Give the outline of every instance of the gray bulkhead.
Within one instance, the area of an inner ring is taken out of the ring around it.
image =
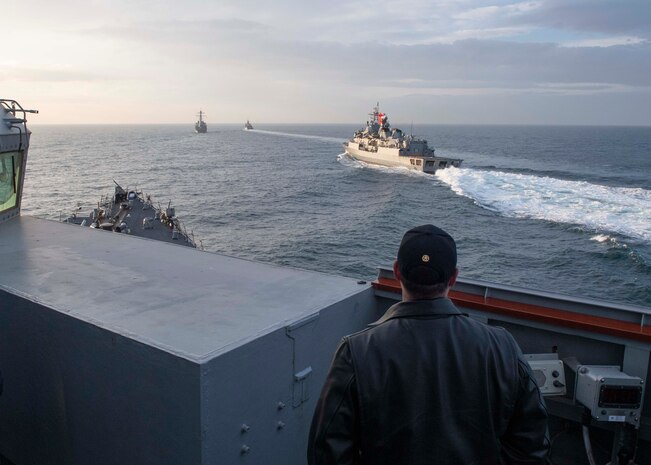
[[[0,263],[12,265],[0,268],[0,367],[5,379],[5,390],[0,399],[0,452],[17,465],[36,463],[68,464],[107,463],[170,464],[257,463],[304,464],[308,432],[314,406],[337,343],[343,335],[354,332],[380,316],[399,296],[350,279],[257,263],[147,239],[92,230],[28,217],[19,217],[0,224]],[[561,358],[575,356],[584,364],[621,366],[628,374],[648,379],[651,344],[587,329],[575,328],[477,309],[472,305],[458,304],[474,318],[509,329],[527,354],[557,352]],[[480,296],[547,306],[557,310],[629,321],[648,332],[650,309],[620,306],[462,279],[454,289]],[[573,378],[568,369],[568,396],[546,398],[555,421],[580,422],[583,408],[572,400]],[[651,403],[646,390],[639,432],[639,457],[651,458]],[[560,442],[554,453],[556,465],[571,463],[583,448],[578,438],[568,446]],[[593,431],[610,431],[615,425],[592,422]]]
[[[340,336],[359,329],[380,315],[371,287],[351,279],[257,263],[151,240],[77,227],[23,216],[0,224],[0,263],[5,264],[0,270],[0,365],[6,385],[0,400],[0,452],[17,465],[35,463],[72,464],[134,463],[143,464],[265,463],[274,464],[302,463],[314,404]]]

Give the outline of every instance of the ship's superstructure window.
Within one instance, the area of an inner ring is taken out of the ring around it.
[[[20,170],[22,158],[19,152],[0,153],[0,212],[16,207],[17,201],[18,184],[20,181]]]

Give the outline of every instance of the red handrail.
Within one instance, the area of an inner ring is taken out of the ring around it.
[[[534,321],[609,335],[651,343],[651,327],[632,322],[562,310],[514,301],[494,298],[459,291],[451,290],[448,295],[457,306]],[[375,289],[401,294],[401,288],[399,282],[394,279],[381,277],[372,283]]]

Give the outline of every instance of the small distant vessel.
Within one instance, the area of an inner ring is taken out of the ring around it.
[[[244,126],[245,131],[246,130],[252,130],[254,129],[252,125],[248,119],[247,120]]]
[[[434,149],[428,147],[427,140],[415,138],[411,135],[405,135],[402,130],[395,128],[391,129],[387,115],[379,112],[379,102],[369,115],[371,119],[367,122],[366,128],[355,132],[353,138],[343,144],[346,153],[353,158],[368,163],[392,167],[403,167],[427,173],[433,173],[438,169],[454,166],[459,167],[462,159],[434,156]]]
[[[174,208],[169,201],[167,208],[156,207],[150,196],[135,189],[124,189],[114,179],[115,191],[113,196],[106,195],[101,198],[96,207],[87,214],[81,215],[76,211],[62,222],[104,230],[174,243],[197,248],[193,233],[188,233],[180,220],[176,217]]]
[[[200,110],[199,115],[198,113],[199,119],[195,124],[195,132],[198,133],[206,133],[207,131],[207,126],[204,120],[203,121],[203,116],[205,116],[205,114]]]

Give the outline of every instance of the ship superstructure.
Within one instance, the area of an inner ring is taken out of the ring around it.
[[[206,133],[207,131],[207,125],[203,119],[205,115],[205,113],[200,110],[198,114],[199,118],[195,124],[195,132],[198,133]]]
[[[19,215],[22,197],[22,189],[25,173],[27,154],[31,132],[27,128],[26,113],[38,113],[38,110],[25,110],[16,100],[0,99],[0,222]]]
[[[246,130],[253,130],[254,128],[248,119],[247,120],[244,126],[245,131]]]
[[[176,216],[176,212],[170,201],[165,208],[155,203],[150,196],[137,189],[124,189],[114,180],[115,186],[114,195],[103,195],[97,205],[84,215],[75,210],[64,222],[88,227],[99,230],[111,231],[146,238],[170,242],[191,247],[197,247],[193,233],[187,231],[180,219]]]
[[[369,114],[370,118],[365,128],[355,132],[352,139],[344,144],[345,152],[353,158],[368,163],[392,167],[403,167],[427,173],[433,173],[438,169],[461,165],[462,159],[436,156],[434,149],[429,147],[427,140],[417,138],[410,134],[406,135],[401,129],[391,127],[387,115],[379,111],[379,102]]]

